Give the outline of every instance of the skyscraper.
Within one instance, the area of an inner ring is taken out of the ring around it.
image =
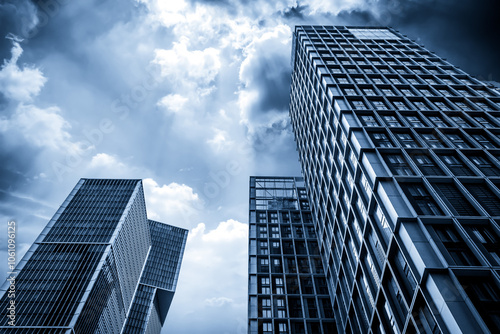
[[[326,272],[338,333],[496,333],[500,327],[500,98],[499,93],[413,41],[390,28],[314,26],[298,26],[293,36],[292,79],[290,113],[318,240],[319,249]]]
[[[280,334],[289,333],[335,333],[335,323],[324,272],[319,253],[318,245],[304,184],[303,178],[283,177],[250,177],[249,249],[249,334],[272,333]]]
[[[0,307],[3,311],[14,302],[15,308],[15,328],[8,324],[9,318],[2,316],[0,320],[1,333],[86,333],[159,333],[163,324],[175,290],[187,236],[187,230],[147,219],[142,180],[81,179],[53,217],[16,268],[15,287],[15,297],[6,292],[11,284],[7,281],[2,288]]]

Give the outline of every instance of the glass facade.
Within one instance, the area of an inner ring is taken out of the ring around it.
[[[249,269],[249,334],[274,333],[319,333],[334,333],[336,329],[325,276],[319,253],[318,243],[303,179],[290,177],[250,177]]]
[[[7,317],[0,318],[0,331],[9,333],[159,333],[174,294],[187,235],[187,230],[148,220],[141,180],[81,179],[16,268],[16,297],[11,299],[6,292],[9,286],[7,281],[2,288],[0,307],[6,309],[13,299],[16,306],[16,328],[9,326]],[[144,270],[155,264],[155,281],[146,289],[139,282],[153,276]],[[151,289],[154,298],[144,310],[136,307]],[[138,330],[124,328],[124,324],[138,319],[145,324]],[[163,263],[159,265],[158,255],[163,256]]]
[[[338,333],[496,333],[500,327],[499,223],[500,213],[500,95],[498,91],[471,76],[393,29],[376,27],[297,26],[293,36],[292,77],[290,112],[318,242],[318,247],[325,270]]]

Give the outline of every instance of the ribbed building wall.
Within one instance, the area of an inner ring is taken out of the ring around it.
[[[380,27],[297,26],[294,33],[290,113],[309,197],[339,332],[356,333],[495,333],[500,327],[500,238],[498,221],[500,217],[500,98],[499,93],[408,38],[391,29]]]

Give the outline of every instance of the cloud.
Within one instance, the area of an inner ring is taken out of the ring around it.
[[[214,129],[215,134],[213,138],[208,140],[207,141],[207,142],[212,148],[214,152],[218,153],[225,150],[229,148],[233,145],[232,141],[228,139],[228,134],[226,131],[218,129]]]
[[[179,184],[174,182],[167,185],[159,185],[154,179],[148,178],[143,180],[144,189],[148,213],[149,218],[161,221],[170,224],[182,227],[188,228],[195,225],[201,208],[203,208],[203,203],[200,199],[197,193],[194,192],[192,188],[184,184]]]
[[[233,300],[229,298],[223,297],[214,297],[205,300],[205,304],[210,307],[221,307],[227,305],[229,305],[233,303]]]
[[[185,20],[185,14],[188,4],[183,0],[172,1],[152,0],[137,0],[137,1],[146,5],[148,10],[151,14],[151,18],[155,21],[161,22],[167,27],[172,27]]]
[[[289,63],[291,40],[291,28],[285,25],[278,25],[264,32],[260,37],[255,39],[245,50],[246,57],[241,64],[239,76],[242,87],[238,93],[241,116],[250,125],[256,123],[267,123],[270,118],[264,114],[275,112],[284,112],[287,108],[291,70]]]
[[[168,315],[165,327],[171,332],[182,334],[199,333],[246,333],[246,320],[243,316],[247,308],[246,288],[247,284],[247,273],[248,225],[229,218],[229,220],[220,222],[215,229],[208,229],[204,223],[199,223],[196,227],[191,229],[189,234],[176,293],[172,307]],[[178,317],[191,319],[191,324],[188,329],[183,323],[171,321]],[[189,303],[181,302],[189,299]],[[221,311],[224,316],[220,317]]]
[[[343,11],[350,11],[356,9],[364,8],[370,5],[371,0],[338,0],[334,1],[328,0],[306,0],[299,3],[307,8],[308,8],[308,14],[311,15],[318,13],[327,13],[331,15],[337,15]]]
[[[40,148],[45,148],[57,151],[61,150],[78,154],[83,154],[83,149],[81,144],[73,141],[71,136],[68,131],[72,126],[62,117],[60,109],[56,107],[40,108],[31,104],[26,105],[21,103],[17,107],[14,113],[10,119],[4,119],[0,120],[0,132],[12,132],[16,135],[22,135],[30,144]]]
[[[183,110],[183,108],[188,100],[189,99],[178,94],[169,94],[161,99],[157,104],[159,106],[164,108],[168,111],[175,113],[177,113]]]
[[[13,45],[11,51],[12,55],[10,60],[5,60],[0,70],[0,91],[5,97],[19,101],[30,101],[35,96],[39,94],[41,89],[47,80],[39,69],[25,65],[22,69],[18,67],[17,63],[23,51],[18,41],[11,37]]]
[[[11,41],[3,38],[11,34],[25,38],[26,38],[32,35],[31,31],[39,22],[36,7],[31,0],[3,0],[0,4],[0,60],[7,58],[10,52],[11,45]]]
[[[115,157],[105,153],[99,153],[95,155],[94,155],[91,160],[90,165],[91,168],[114,168],[118,167],[121,168],[125,165],[124,164],[118,161]]]
[[[159,49],[155,50],[155,56],[153,63],[160,65],[162,76],[167,77],[173,84],[181,86],[187,86],[195,89],[203,95],[209,94],[215,86],[213,84],[221,67],[220,54],[219,50],[211,47],[200,50],[188,50],[187,43],[187,39],[182,39],[178,42],[174,42],[172,49]]]

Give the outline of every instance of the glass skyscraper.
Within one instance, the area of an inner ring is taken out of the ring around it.
[[[290,113],[318,240],[318,248],[325,270],[338,333],[494,333],[500,329],[500,97],[498,92],[401,34],[389,28],[315,26],[297,26],[294,33],[292,59],[293,66]]]
[[[283,177],[250,177],[249,249],[249,334],[266,333],[310,333],[325,334],[335,332],[335,324],[324,271],[319,253],[319,249],[303,178]]]
[[[147,219],[142,180],[81,179],[42,232],[16,268],[15,294],[13,298],[6,292],[11,284],[7,281],[2,288],[0,308],[4,310],[15,301],[15,328],[8,325],[9,318],[3,316],[0,320],[0,332],[5,333],[40,333],[44,334],[97,333],[159,333],[174,294],[188,231],[183,229]]]

